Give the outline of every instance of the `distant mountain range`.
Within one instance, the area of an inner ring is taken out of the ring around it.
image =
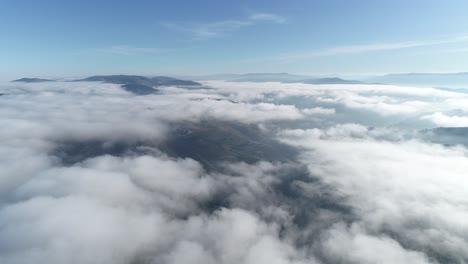
[[[298,81],[289,81],[292,82],[298,82],[308,84],[364,84],[364,82],[355,80],[347,80],[336,77],[331,77],[333,78],[322,78],[310,79],[306,79]]]
[[[284,73],[248,73],[246,74],[242,74],[236,77],[232,78],[232,81],[243,82],[289,82],[298,81],[304,79],[311,78],[311,76],[303,75],[299,75]]]
[[[345,79],[337,77],[321,77],[306,75],[300,75],[285,73],[258,73],[236,74],[223,74],[199,76],[187,76],[187,78],[195,80],[222,80],[240,82],[276,82],[318,84],[382,84],[399,85],[420,86],[435,87],[444,89],[447,88],[468,88],[468,73],[463,72],[461,73],[417,73],[395,74],[391,74],[380,76],[361,78],[354,80]]]
[[[273,82],[296,83],[319,84],[361,84],[365,82],[356,80],[346,80],[341,78],[335,77],[330,77],[324,78],[316,77],[308,75],[300,75],[285,73],[248,73],[246,74],[222,74],[199,76],[186,76],[187,78],[197,80],[223,80],[237,82]]]
[[[468,89],[468,73],[463,72],[461,73],[421,73],[391,74],[355,80],[350,80],[337,77],[318,77],[285,73],[258,73],[236,74],[222,74],[199,76],[185,76],[181,79],[163,76],[149,77],[134,75],[113,75],[93,76],[73,81],[95,81],[118,84],[121,84],[124,89],[137,94],[145,94],[157,92],[157,86],[182,86],[186,88],[196,89],[202,87],[201,83],[182,79],[200,80],[223,80],[235,82],[274,82],[295,83],[318,84],[383,84],[434,87],[440,89],[447,89],[452,90],[456,88]],[[50,79],[30,78],[23,78],[13,81],[20,82],[33,83],[55,81]]]
[[[389,74],[387,75],[369,78],[364,81],[370,82],[386,84],[403,85],[423,86],[436,87],[466,88],[468,88],[468,72],[463,72],[459,73],[418,73],[396,74]]]
[[[103,82],[107,83],[120,84],[122,88],[128,91],[138,95],[145,95],[155,93],[159,91],[156,87],[161,86],[181,86],[185,88],[200,88],[202,84],[194,81],[182,80],[170,77],[162,76],[151,77],[147,77],[135,75],[103,75],[99,76],[93,76],[82,79],[72,80],[75,82],[80,82],[84,81],[91,82]],[[50,82],[55,80],[42,79],[34,78],[24,78],[16,80],[12,82],[24,82],[29,83],[46,82]]]
[[[121,84],[124,89],[135,94],[144,95],[158,92],[159,90],[154,87],[161,86],[180,86],[193,88],[194,87],[200,87],[201,83],[186,80],[182,80],[170,77],[163,76],[151,77],[147,77],[135,75],[109,75],[107,76],[92,76],[84,79],[74,80],[77,81],[86,81],[90,82],[94,81],[117,84]]]
[[[106,76],[92,76],[87,78],[76,80],[74,81],[97,81],[109,83],[120,84],[136,84],[150,86],[171,86],[175,85],[184,86],[198,86],[202,84],[192,81],[187,80],[183,80],[165,76],[147,77],[135,75],[108,75]]]
[[[54,80],[47,79],[35,78],[23,78],[15,80],[11,81],[13,82],[17,82],[32,83],[49,82],[53,82]]]
[[[221,74],[198,76],[185,76],[186,78],[194,80],[221,80],[243,82],[277,82],[296,81],[304,79],[312,78],[312,76],[304,75],[300,75],[285,73],[248,73],[244,74]]]

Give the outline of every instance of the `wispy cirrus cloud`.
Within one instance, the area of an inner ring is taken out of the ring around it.
[[[341,46],[321,50],[313,51],[306,53],[300,55],[317,56],[324,56],[346,54],[351,54],[378,51],[395,50],[409,48],[427,46],[468,41],[468,36],[461,36],[463,37],[458,37],[446,39],[433,40],[413,41],[394,42],[370,44]]]
[[[107,53],[119,55],[130,55],[149,54],[153,54],[160,53],[161,49],[157,48],[147,47],[136,47],[125,45],[118,45],[114,46],[111,46],[98,49],[98,51],[105,53]]]
[[[168,23],[163,24],[166,28],[175,30],[187,33],[194,36],[195,38],[199,39],[216,37],[222,35],[238,30],[244,27],[251,26],[252,22],[248,21],[232,20],[227,20],[223,21],[219,21],[211,23],[197,24],[190,24]]]
[[[318,57],[335,56],[339,55],[356,54],[381,51],[401,50],[402,49],[413,48],[446,44],[468,42],[468,35],[467,35],[448,38],[443,38],[430,40],[410,41],[392,42],[376,43],[352,45],[339,46],[321,49],[309,50],[300,52],[279,54],[279,55],[267,58],[250,59],[246,62],[255,61],[268,61],[287,62],[291,62]]]
[[[239,19],[225,20],[206,23],[162,23],[166,28],[175,30],[191,34],[194,38],[199,39],[204,39],[222,36],[244,28],[256,25],[262,23],[270,23],[281,24],[286,22],[286,18],[276,14],[266,13],[255,13],[244,19]]]
[[[275,14],[263,13],[255,13],[257,14],[252,14],[249,18],[250,20],[259,21],[266,21],[278,23],[284,23],[286,22],[286,18]]]

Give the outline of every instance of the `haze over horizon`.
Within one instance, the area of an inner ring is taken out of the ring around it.
[[[219,73],[278,72],[315,75],[380,75],[390,73],[419,72],[464,72],[468,70],[463,61],[468,60],[468,32],[465,26],[468,22],[465,12],[468,8],[467,1],[457,0],[447,3],[435,0],[399,1],[296,1],[292,4],[281,1],[248,1],[222,2],[213,0],[192,2],[188,1],[94,1],[86,0],[77,2],[52,0],[44,1],[17,0],[2,2],[0,32],[2,38],[0,45],[0,79],[7,80],[28,76],[47,77],[86,76],[100,74],[177,75],[199,75]]]

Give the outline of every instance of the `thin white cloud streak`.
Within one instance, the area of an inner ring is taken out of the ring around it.
[[[162,50],[158,48],[146,47],[134,47],[126,45],[116,45],[118,46],[114,46],[106,47],[98,49],[100,52],[113,54],[120,55],[132,55],[151,54],[156,54],[161,52]]]
[[[217,21],[209,23],[192,23],[188,24],[174,23],[163,23],[162,25],[169,29],[175,30],[188,33],[192,35],[197,39],[205,39],[222,36],[232,32],[240,30],[240,29],[256,25],[260,23],[271,23],[282,24],[286,22],[286,18],[279,15],[267,13],[258,13],[250,15],[247,19],[240,19]]]
[[[454,37],[445,39],[432,40],[411,41],[380,43],[353,45],[349,45],[326,48],[322,49],[312,50],[294,53],[279,54],[279,55],[267,58],[251,59],[245,60],[245,62],[270,61],[277,61],[286,63],[318,57],[324,57],[342,55],[366,53],[370,52],[385,51],[397,50],[421,47],[464,42],[468,41],[468,36],[462,36],[458,37]]]
[[[183,32],[186,32],[192,35],[196,38],[203,39],[207,38],[216,37],[230,32],[238,30],[243,27],[251,26],[253,23],[249,21],[231,20],[226,20],[224,21],[220,21],[211,23],[199,24],[188,25],[184,25],[173,23],[164,23],[163,25],[170,29],[172,29]]]
[[[277,23],[284,23],[286,22],[286,18],[283,17],[275,14],[263,13],[255,13],[257,14],[253,14],[249,17],[251,20],[260,21],[269,21]]]

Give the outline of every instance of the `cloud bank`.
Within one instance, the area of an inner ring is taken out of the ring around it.
[[[181,87],[159,87],[160,93],[142,96],[134,95],[113,84],[64,82],[2,85],[0,101],[0,140],[0,263],[13,264],[32,263],[185,263],[468,263],[468,202],[467,189],[468,151],[460,137],[464,133],[467,94],[435,89],[378,85],[315,85],[291,83],[263,83],[204,81],[211,89],[192,90]],[[451,144],[441,144],[433,140],[436,133],[445,133]],[[457,127],[435,130],[439,126]],[[264,16],[256,19],[274,19]]]

